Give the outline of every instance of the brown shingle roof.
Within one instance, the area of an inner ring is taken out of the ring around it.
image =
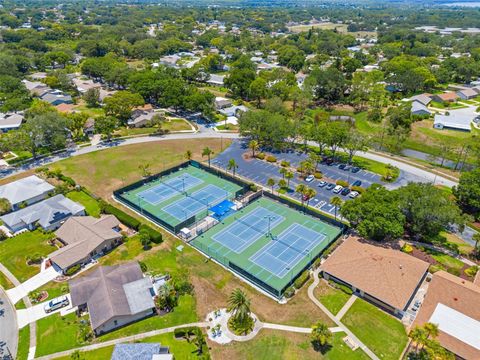
[[[438,271],[433,276],[428,288],[427,294],[412,326],[420,326],[429,321],[438,304],[440,303],[462,313],[467,316],[480,322],[480,287],[471,282],[450,274],[444,271]],[[452,336],[440,331],[437,339],[443,347],[461,357],[467,359],[480,359],[480,350],[473,347]]]
[[[112,229],[121,225],[114,215],[105,215],[98,219],[90,216],[81,216],[69,218],[56,232],[57,237],[68,245],[57,250],[50,255],[50,259],[59,266],[64,269],[87,257],[89,253],[102,244],[103,242],[122,238],[121,234]]]
[[[453,101],[457,99],[458,97],[458,95],[454,92],[447,92],[445,93],[434,95],[443,101]]]
[[[397,249],[368,242],[351,236],[321,265],[322,270],[391,306],[402,311],[406,306],[419,283],[428,269],[429,264],[412,256],[406,254]]]

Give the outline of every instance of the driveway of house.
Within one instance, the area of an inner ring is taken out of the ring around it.
[[[7,290],[7,294],[13,304],[17,303],[21,299],[29,294],[30,292],[35,290],[54,279],[59,275],[52,266],[39,273],[18,286],[14,288]]]
[[[70,294],[66,294],[69,300],[69,305],[63,308],[54,311],[49,313],[45,313],[44,307],[50,300],[41,303],[33,306],[27,309],[17,310],[17,317],[18,327],[21,328],[31,323],[56,313],[61,312],[62,315],[71,311],[74,311],[71,304],[71,299]]]

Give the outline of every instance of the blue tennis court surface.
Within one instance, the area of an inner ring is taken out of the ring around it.
[[[203,210],[207,211],[208,208],[215,205],[228,197],[228,192],[214,185],[210,184],[209,185],[191,194],[186,197],[163,208],[162,210],[179,220],[185,220],[197,214]]]
[[[204,182],[200,179],[187,173],[182,175],[168,180],[143,191],[138,193],[138,197],[139,197],[153,205],[156,205],[176,195],[180,192],[184,192]]]
[[[270,216],[270,225],[271,229],[284,220],[284,217],[277,214],[262,207],[260,207],[238,219],[220,232],[211,237],[212,239],[236,253],[241,253],[248,247],[261,237],[267,235],[268,231],[269,218]]]
[[[272,241],[253,255],[249,260],[276,276],[282,278],[302,259],[309,256],[310,253],[318,244],[326,239],[325,235],[305,227],[297,223],[294,223],[280,234],[272,239]]]

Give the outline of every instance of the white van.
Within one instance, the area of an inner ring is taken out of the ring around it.
[[[46,313],[49,313],[69,305],[69,301],[68,297],[64,295],[53,299],[46,304],[45,303],[44,309]]]
[[[343,190],[343,186],[339,185],[338,185],[333,189],[333,193],[337,194],[341,192]]]

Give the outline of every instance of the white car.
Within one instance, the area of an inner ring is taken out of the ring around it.
[[[69,300],[67,296],[62,296],[55,298],[48,302],[44,307],[44,312],[49,313],[69,305]]]
[[[314,175],[308,175],[305,179],[305,180],[307,183],[311,182],[315,179]]]
[[[351,193],[350,191],[349,197],[353,199],[354,198],[356,198],[359,194],[360,193],[356,191],[352,191]]]
[[[343,190],[343,186],[339,185],[338,185],[333,189],[333,193],[337,194],[341,192]]]

